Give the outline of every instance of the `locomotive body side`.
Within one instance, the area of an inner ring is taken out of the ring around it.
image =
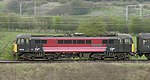
[[[68,37],[46,37],[48,36],[36,37],[31,35],[23,34],[24,35],[19,35],[18,34],[16,43],[14,46],[14,51],[15,53],[18,57],[18,59],[22,59],[26,60],[26,59],[30,60],[39,59],[39,58],[51,60],[62,58],[73,58],[77,57],[97,59],[112,58],[120,59],[124,59],[129,58],[128,55],[130,55],[133,51],[133,44],[132,37],[129,35],[122,35],[107,37]]]

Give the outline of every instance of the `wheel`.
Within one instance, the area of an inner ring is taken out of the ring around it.
[[[53,54],[49,55],[47,55],[47,58],[49,61],[53,61],[55,59],[55,55]]]
[[[126,57],[122,60],[130,60],[130,59],[129,55],[128,57]]]
[[[130,60],[130,56],[127,54],[125,54],[124,57],[123,61],[124,60]]]
[[[104,56],[103,55],[99,53],[94,53],[96,54],[91,54],[90,57],[92,60],[104,60]]]
[[[27,54],[23,54],[23,60],[26,61],[31,61],[35,59],[35,57],[33,55],[29,54],[25,53]]]
[[[51,56],[49,56],[47,57],[48,61],[53,61],[55,59]]]
[[[149,61],[150,59],[150,54],[145,54],[145,56]]]
[[[43,58],[44,60],[48,60],[48,56],[44,56]]]
[[[114,58],[115,60],[119,60],[118,56],[115,56]]]
[[[114,58],[114,59],[119,60],[129,60],[130,58],[128,54],[126,53],[119,53],[121,54],[117,54]]]
[[[32,55],[30,58],[31,61],[34,61],[35,59],[34,55],[33,57]]]
[[[28,60],[27,54],[23,54],[19,56],[18,59],[22,59],[24,61]]]

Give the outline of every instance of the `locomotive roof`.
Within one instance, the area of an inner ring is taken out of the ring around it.
[[[129,34],[118,34],[118,37],[122,39],[128,38],[132,38],[133,37]]]
[[[62,37],[64,36],[58,37],[60,36],[55,36],[55,37],[51,35],[38,35],[34,36],[36,35],[24,34],[21,34],[17,35],[17,38],[23,38],[28,39],[26,38],[38,39],[43,38],[41,39],[52,38],[59,38],[63,39],[61,38],[66,39],[70,38],[70,39],[74,38],[78,39],[85,38],[89,39],[88,38],[92,39],[90,38],[97,38],[110,39],[114,39],[121,38],[122,39],[127,38],[131,38],[133,37],[129,34],[119,34],[115,36],[105,36],[91,37],[80,36],[78,37],[64,37],[66,36]]]
[[[140,33],[138,37],[142,38],[143,39],[150,39],[150,33]]]
[[[32,39],[118,39],[118,37],[32,37]]]
[[[23,38],[27,39],[33,37],[29,34],[20,34],[16,36],[18,37],[16,38]]]

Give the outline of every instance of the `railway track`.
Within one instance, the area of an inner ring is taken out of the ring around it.
[[[7,64],[11,63],[15,64],[20,63],[99,63],[97,62],[102,63],[150,63],[150,61],[148,60],[130,60],[124,61],[120,61],[112,60],[114,61],[110,60],[98,61],[99,60],[95,61],[83,60],[64,60],[50,61],[37,60],[33,61],[23,61],[9,60],[0,60],[0,64]]]

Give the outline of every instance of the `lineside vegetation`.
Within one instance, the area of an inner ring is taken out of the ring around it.
[[[48,64],[44,63],[26,64],[2,64],[0,67],[0,73],[1,71],[0,78],[2,80],[61,80],[59,79],[64,80],[149,80],[150,76],[149,77],[150,71],[150,64],[140,63],[137,64],[133,63],[126,63],[123,64],[119,63],[109,63],[111,64],[103,63],[79,63],[73,62],[75,63],[54,63]]]

